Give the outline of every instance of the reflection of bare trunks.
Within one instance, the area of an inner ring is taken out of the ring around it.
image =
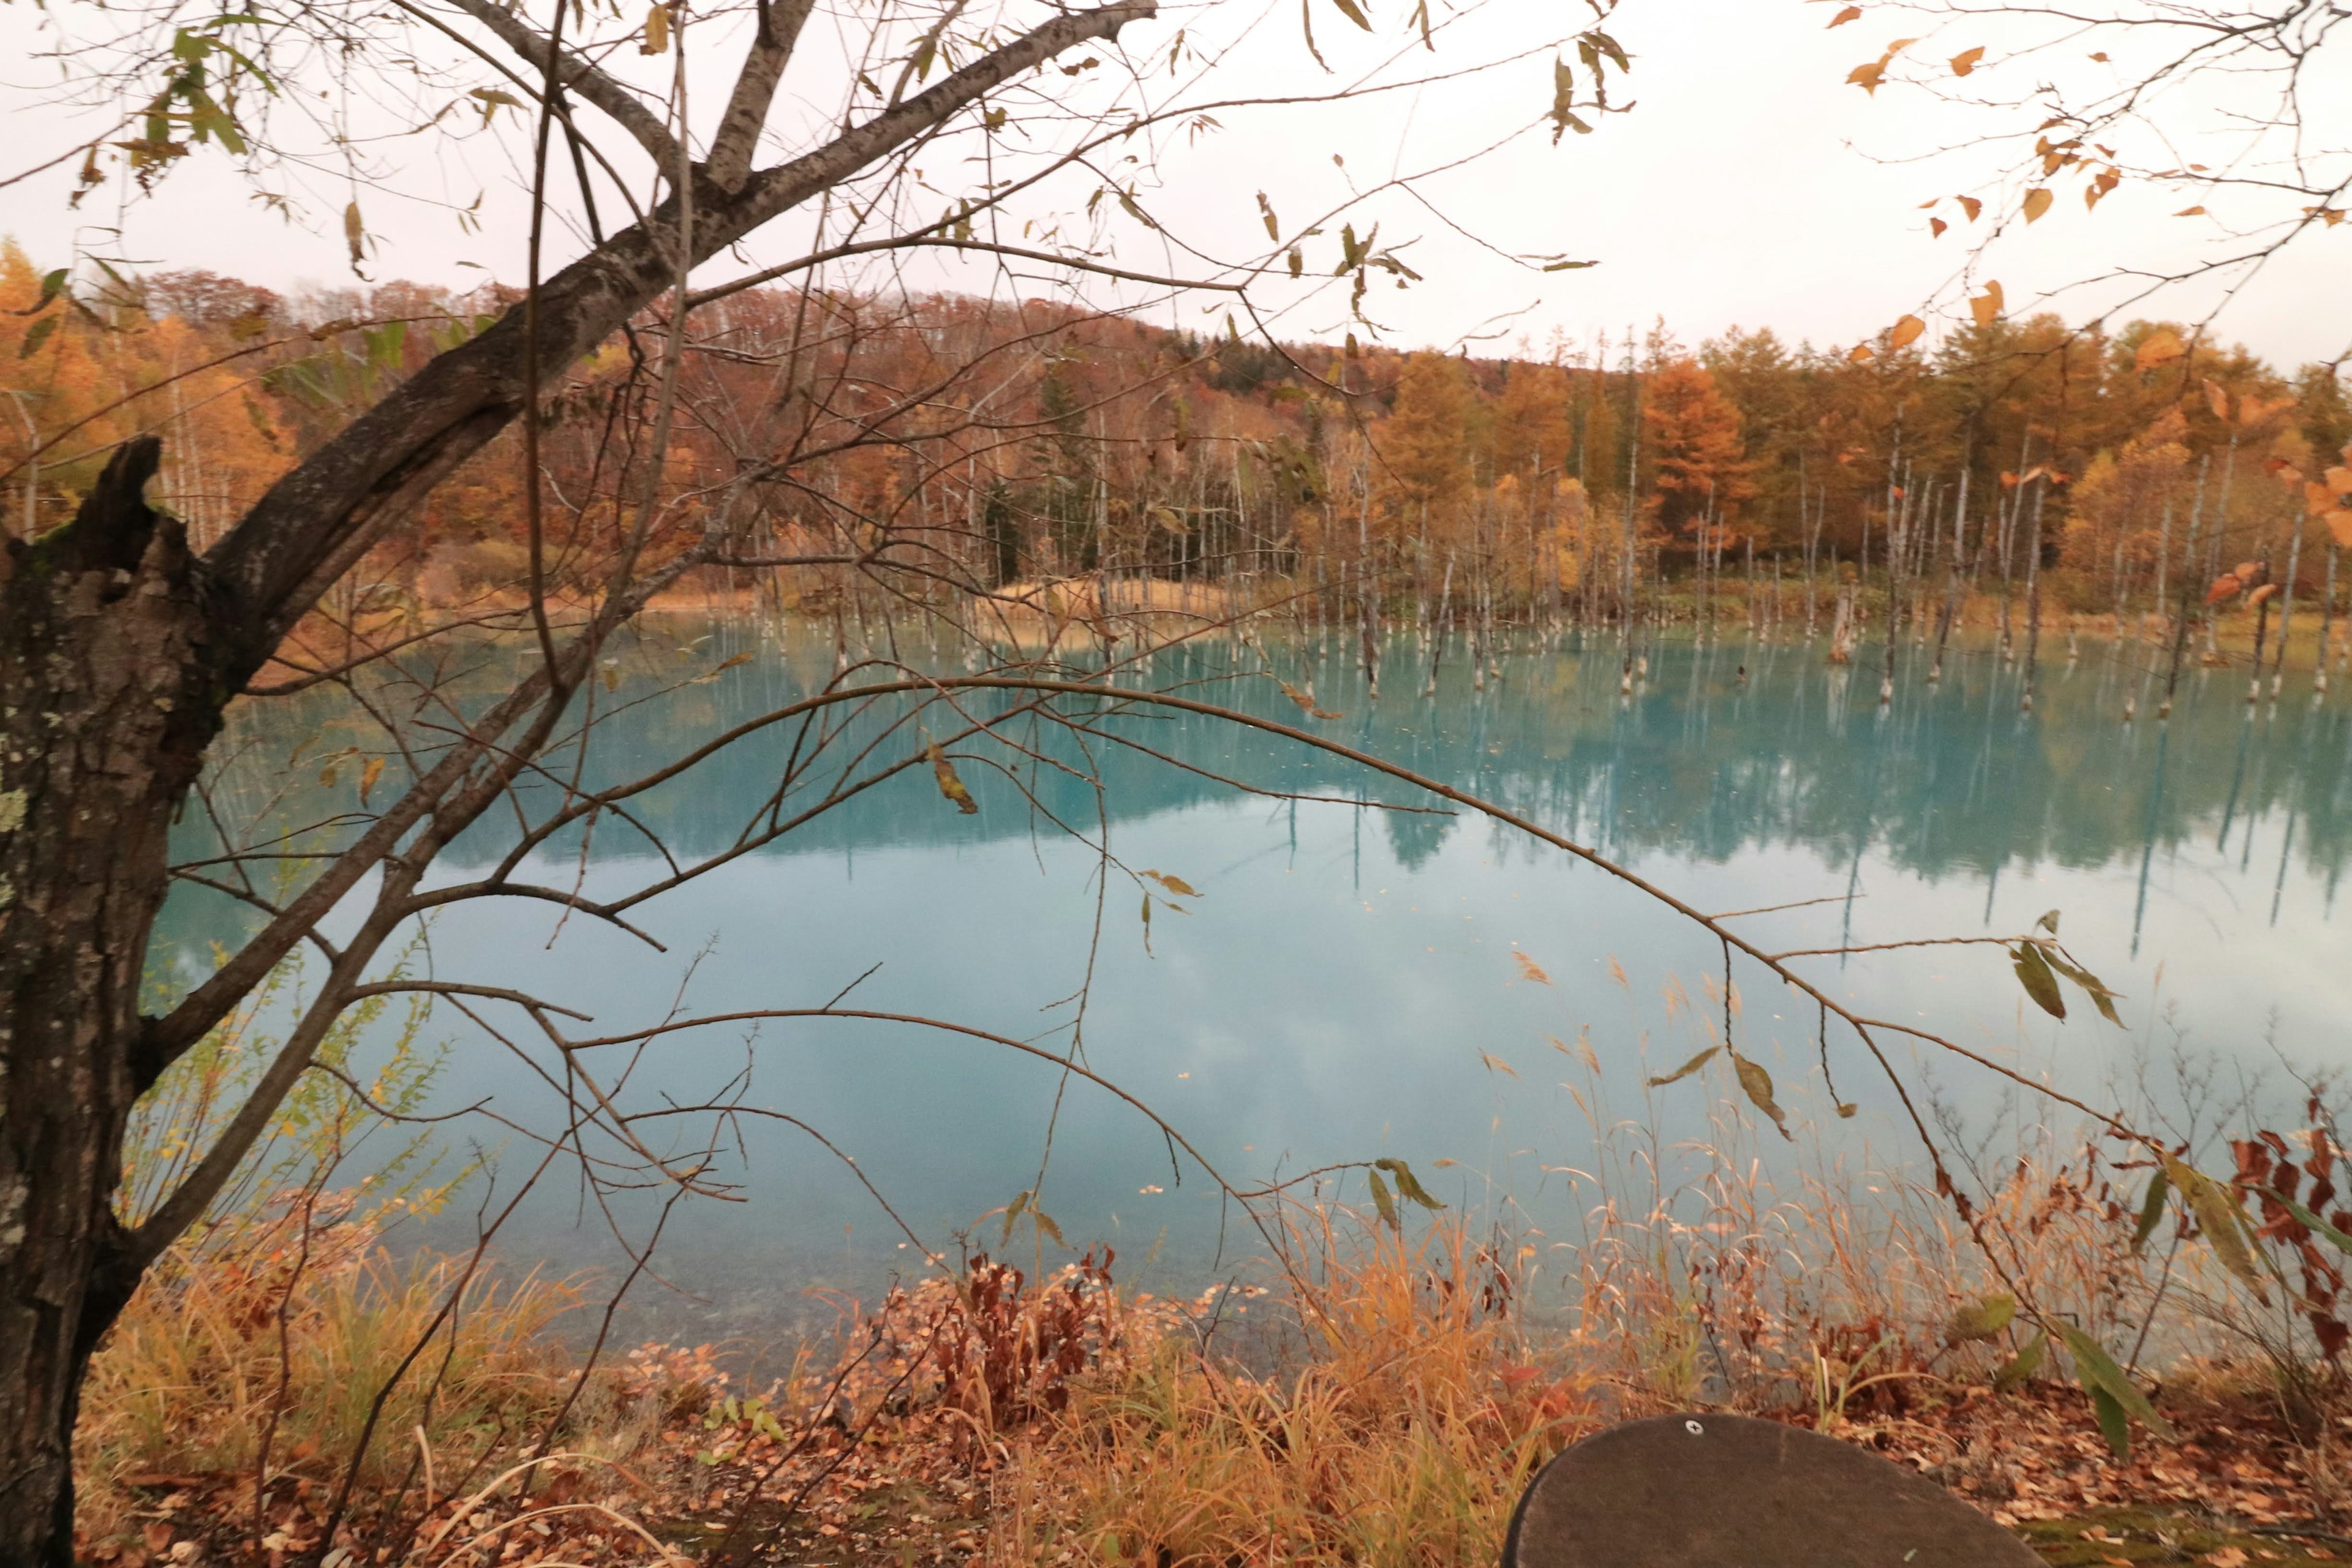
[[[1851,661],[1856,616],[1854,588],[1841,585],[1836,595],[1828,658],[1828,663],[1843,666]]]

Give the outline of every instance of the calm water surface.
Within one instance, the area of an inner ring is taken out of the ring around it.
[[[1066,1051],[1082,993],[1084,1061],[1154,1106],[1236,1183],[1387,1153],[1408,1159],[1443,1198],[1563,1235],[1582,1195],[1561,1170],[1591,1164],[1594,1119],[1641,1117],[1667,1142],[1706,1135],[1730,1086],[1722,1071],[1644,1095],[1641,1082],[1702,1047],[1721,952],[1664,910],[1593,869],[1478,817],[1361,810],[1346,800],[1424,805],[1402,786],[1277,738],[1183,714],[1127,721],[1123,731],[1198,771],[1104,747],[1101,795],[1073,774],[1035,769],[1034,805],[1008,778],[968,764],[978,815],[959,815],[918,768],[635,912],[667,954],[586,921],[539,903],[462,906],[436,917],[416,961],[441,977],[528,988],[593,1015],[598,1033],[651,1023],[668,1012],[817,1006],[859,980],[846,1006],[945,1018]],[[1824,666],[1820,645],[1662,646],[1636,693],[1621,698],[1617,645],[1515,653],[1482,692],[1452,649],[1433,700],[1415,696],[1424,653],[1398,643],[1377,705],[1337,650],[1275,649],[1278,669],[1342,714],[1324,732],[1509,805],[1713,910],[1824,900],[1744,922],[1787,949],[2018,931],[2054,907],[2070,947],[2125,995],[2123,1032],[2082,1009],[2063,1026],[2026,1006],[1997,949],[1956,947],[1807,963],[1880,1016],[1913,1019],[2095,1100],[2179,1049],[2291,1089],[2285,1068],[2336,1074],[2352,1059],[2352,958],[2336,907],[2352,815],[2346,700],[2313,703],[2306,674],[2278,705],[2249,710],[2241,675],[2191,673],[2169,723],[2122,721],[2126,695],[2153,713],[2151,679],[2102,647],[2046,663],[2038,710],[2020,713],[2016,671],[1973,653],[1931,688],[1911,662],[1884,710],[1869,648],[1850,675]],[[1129,1107],[1033,1058],[908,1025],[806,1019],[729,1025],[665,1038],[634,1063],[620,1098],[637,1110],[735,1094],[831,1139],[932,1248],[1034,1184],[1052,1128],[1042,1201],[1071,1242],[1114,1241],[1126,1276],[1189,1289],[1243,1250],[1211,1185]],[[751,1339],[809,1319],[812,1285],[871,1295],[920,1259],[846,1168],[798,1127],[750,1116],[730,1126],[720,1168],[744,1202],[690,1201],[671,1212],[629,1333]],[[623,710],[600,731],[585,776],[624,778],[824,682],[827,647],[721,625],[662,630],[628,663],[690,669],[746,650],[751,661],[666,700]],[[1810,1016],[1750,964],[1740,969],[1742,1048],[1771,1068],[1801,1136],[1794,1154],[1758,1139],[1759,1157],[1903,1160],[1911,1147],[1890,1091],[1848,1037],[1830,1042],[1839,1092],[1864,1108],[1846,1124],[1829,1114]],[[722,850],[773,787],[788,742],[768,734],[727,752],[643,801],[642,822],[680,857]],[[301,821],[352,790],[284,763],[318,717],[286,709],[242,721],[222,795]],[[553,1126],[546,1050],[529,1065],[446,1008],[429,1028],[452,1051],[439,1099]],[[551,1180],[501,1233],[509,1260],[611,1268],[622,1256],[579,1188]],[[614,896],[662,871],[648,838],[610,824],[547,855],[534,875]],[[237,918],[217,900],[176,896],[157,939],[159,967],[186,975]],[[1200,893],[1143,924],[1141,891],[1054,822],[1094,830],[1100,811],[1119,861],[1179,876]],[[2000,1108],[1980,1073],[1896,1054],[1982,1126]],[[531,1162],[521,1142],[481,1121],[450,1136],[495,1152],[501,1194]],[[1230,673],[1235,655],[1223,647],[1159,658],[1154,685]],[[1206,694],[1273,718],[1299,715],[1263,677]],[[477,876],[504,845],[488,826],[446,858],[443,879]],[[473,1208],[425,1233],[446,1246],[470,1236]],[[1339,803],[1254,795],[1208,775]],[[1581,1035],[1600,1067],[1593,1082],[1570,1050]],[[649,1224],[649,1200],[622,1201],[628,1224]]]

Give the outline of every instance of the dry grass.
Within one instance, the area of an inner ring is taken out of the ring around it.
[[[997,1490],[989,1560],[1008,1563],[1050,1562],[1451,1563],[1490,1560],[1513,1501],[1537,1467],[1598,1418],[1602,1406],[1570,1356],[1537,1353],[1510,1313],[1508,1273],[1457,1226],[1433,1226],[1417,1239],[1318,1223],[1292,1228],[1317,1267],[1312,1285],[1259,1299],[1260,1310],[1279,1303],[1310,1353],[1289,1370],[1258,1375],[1206,1352],[1192,1333],[1169,1334],[1122,1374],[1082,1385],[1061,1417],[1023,1447]]]
[[[536,1432],[566,1399],[572,1362],[548,1331],[581,1300],[575,1287],[534,1277],[503,1286],[479,1275],[467,1279],[465,1259],[393,1260],[365,1225],[325,1222],[306,1201],[226,1237],[217,1234],[169,1252],[152,1271],[93,1363],[76,1443],[83,1531],[93,1549],[128,1535],[156,1488],[237,1476],[268,1497],[300,1483],[331,1488],[373,1428],[355,1476],[359,1489],[373,1495],[396,1488],[429,1447],[432,1464],[451,1477],[474,1471],[523,1435]]]

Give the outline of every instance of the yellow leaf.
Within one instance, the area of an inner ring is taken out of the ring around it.
[[[1969,303],[1975,323],[1980,328],[1990,327],[2002,314],[2005,300],[2001,285],[1996,280],[1987,280],[1984,294],[1970,297]]]
[[[2253,1289],[2259,1300],[2268,1303],[2264,1281],[2247,1238],[2248,1220],[2232,1194],[2209,1176],[2167,1155],[2162,1165],[2175,1190],[2181,1194],[2196,1216],[2199,1227],[2226,1269]]]
[[[1513,956],[1517,962],[1523,978],[1531,982],[1548,984],[1551,984],[1549,975],[1526,952],[1515,951]]]
[[[2027,193],[2022,203],[2022,213],[2029,223],[2036,221],[2047,212],[2053,199],[2052,193],[2045,187],[2036,187]]]
[[[1916,315],[1906,314],[1898,320],[1892,331],[1890,340],[1892,348],[1900,349],[1914,342],[1923,334],[1926,329],[1926,322]]]
[[[1671,1073],[1648,1078],[1646,1081],[1650,1087],[1660,1087],[1673,1083],[1689,1076],[1700,1068],[1717,1053],[1720,1047],[1710,1047],[1694,1056]]]
[[[1199,897],[1202,896],[1181,878],[1154,870],[1146,869],[1140,875],[1160,885],[1169,894],[1189,897]]]
[[[2173,215],[2179,217],[2183,217],[2204,215],[2207,210],[2202,205],[2189,206]]]
[[[1785,1112],[1774,1102],[1772,1081],[1766,1068],[1747,1058],[1735,1054],[1732,1059],[1742,1088],[1752,1103],[1771,1119],[1786,1139],[1793,1141],[1793,1135],[1787,1131]]]
[[[370,758],[363,767],[360,788],[360,795],[362,807],[367,804],[370,796],[383,770],[384,759],[380,756]]]
[[[667,5],[654,5],[647,12],[640,51],[644,55],[657,55],[665,53],[668,49],[671,18]]]
[[[2007,1328],[2015,1318],[2016,1303],[2011,1296],[1997,1293],[1986,1297],[1981,1301],[1966,1304],[1956,1310],[1945,1331],[1948,1342],[1958,1343],[1991,1339]]]
[[[1875,358],[1875,351],[1866,342],[1857,344],[1848,356],[1849,363],[1859,364],[1867,363]]]
[[[1965,77],[1971,73],[1986,52],[1985,46],[1977,46],[1951,58],[1949,64],[1955,76]]]
[[[2168,329],[2158,329],[2141,342],[2135,354],[2136,370],[2145,372],[2182,357],[2188,352],[2178,336]]]
[[[977,814],[979,807],[957,773],[951,762],[935,742],[928,746],[928,756],[933,768],[938,785],[943,796],[957,805],[960,812],[966,815]]]
[[[1888,62],[1885,58],[1854,67],[1845,79],[1848,84],[1860,86],[1868,93],[1874,96],[1875,89],[1881,83]]]
[[[1828,25],[1828,28],[1834,28],[1858,19],[1863,14],[1861,6],[1850,5],[1842,9]]]
[[[365,260],[363,247],[365,233],[360,206],[355,199],[347,205],[343,217],[345,234],[352,265],[356,268]]]

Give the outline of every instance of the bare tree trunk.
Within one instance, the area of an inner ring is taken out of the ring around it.
[[[196,773],[225,703],[182,525],[149,509],[141,493],[160,462],[160,444],[145,437],[120,449],[71,524],[33,543],[6,540],[0,554],[0,1563],[67,1568],[74,1512],[70,1447],[84,1371],[99,1340],[136,1289],[141,1261],[112,1210],[131,1106],[160,1070],[138,1009],[149,931],[166,890],[165,844],[172,816]]]
[[[2041,627],[2041,582],[2040,570],[2042,537],[2043,503],[2048,490],[2046,481],[2037,483],[2027,563],[2027,642],[2021,708],[2030,710],[2033,705],[2039,637]]]
[[[2327,562],[2321,611],[2321,618],[2315,658],[2314,689],[2319,694],[2327,690],[2327,662],[2334,618],[2337,559],[2337,546],[2331,542],[2327,550]]]
[[[2298,508],[2291,545],[2287,570],[2279,595],[2281,604],[2277,649],[2273,667],[2272,696],[2274,700],[2280,693],[2284,680],[2284,668],[2290,638],[2294,595],[2305,522],[2305,512]]]

